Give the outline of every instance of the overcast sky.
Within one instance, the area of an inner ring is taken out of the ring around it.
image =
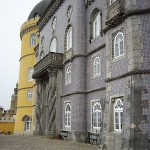
[[[23,23],[27,20],[28,16],[36,4],[42,0],[0,0],[0,51],[0,100],[0,106],[1,106],[6,109],[9,109],[10,106],[11,96],[15,87],[16,83],[18,82],[19,72],[19,62],[21,46],[20,35],[20,28]]]

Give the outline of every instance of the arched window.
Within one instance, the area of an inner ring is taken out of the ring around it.
[[[54,30],[56,27],[56,20],[57,22],[56,17],[54,17],[52,21],[52,29]]]
[[[35,46],[36,44],[36,34],[34,32],[32,35],[31,33],[30,40],[30,46]]]
[[[122,131],[122,127],[123,113],[123,106],[122,99],[118,98],[117,98],[114,105],[114,131]]]
[[[55,37],[51,40],[50,47],[50,52],[56,52],[57,46],[57,42]]]
[[[91,16],[91,21],[90,28],[91,32],[90,30],[91,35],[90,39],[94,39],[100,36],[101,28],[101,15],[99,9],[96,8],[92,13]]]
[[[124,36],[122,32],[120,32],[115,36],[114,43],[114,57],[116,58],[123,55],[124,53]]]
[[[96,56],[93,61],[93,76],[95,77],[99,76],[101,72],[101,68],[100,57],[98,56]]]
[[[72,27],[68,27],[70,28],[67,30],[66,36],[67,36],[66,38],[67,42],[66,40],[67,44],[66,42],[67,46],[66,44],[67,48],[66,46],[67,49],[65,50],[68,50],[72,48]]]
[[[66,85],[71,83],[71,64],[68,64],[65,68],[65,83]]]
[[[30,131],[31,129],[31,117],[27,115],[25,115],[22,119],[22,120],[24,123],[24,131]]]
[[[70,103],[67,103],[65,107],[65,112],[64,121],[65,127],[71,127],[71,107]]]
[[[41,51],[40,56],[40,60],[43,59],[44,55],[44,51]]]
[[[32,90],[28,90],[28,95],[27,93],[28,100],[32,100]]]
[[[92,114],[92,127],[95,128],[100,128],[101,120],[101,107],[100,102],[95,102],[93,103]]]
[[[28,81],[32,81],[33,80],[32,76],[34,71],[34,69],[35,68],[31,67],[29,68],[28,69]]]
[[[98,13],[95,13],[95,16],[93,22],[93,38],[95,38],[99,36],[100,34],[101,23],[100,22],[100,12],[96,12]]]
[[[110,0],[110,5],[111,5],[118,0]]]

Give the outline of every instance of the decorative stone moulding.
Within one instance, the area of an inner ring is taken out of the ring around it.
[[[90,6],[93,1],[94,3],[94,0],[85,0],[85,7],[87,8],[89,4]]]
[[[65,0],[57,0],[53,3],[51,3],[51,4],[48,9],[49,9],[47,13],[45,14],[47,15],[45,15],[39,19],[38,23],[37,24],[39,28],[40,32],[42,30],[45,25],[46,25],[49,20],[59,8],[63,2]]]

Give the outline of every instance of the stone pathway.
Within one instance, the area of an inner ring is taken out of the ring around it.
[[[53,139],[47,139],[46,137],[36,136],[24,136],[6,135],[0,135],[0,150],[98,150],[98,146],[96,145],[87,144],[74,142],[70,141],[65,141]]]

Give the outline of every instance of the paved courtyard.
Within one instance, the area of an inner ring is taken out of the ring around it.
[[[5,135],[0,135],[0,150],[98,150],[98,146],[89,144],[77,143],[70,141],[65,141],[53,139],[47,139],[46,137],[34,136],[23,136]]]

